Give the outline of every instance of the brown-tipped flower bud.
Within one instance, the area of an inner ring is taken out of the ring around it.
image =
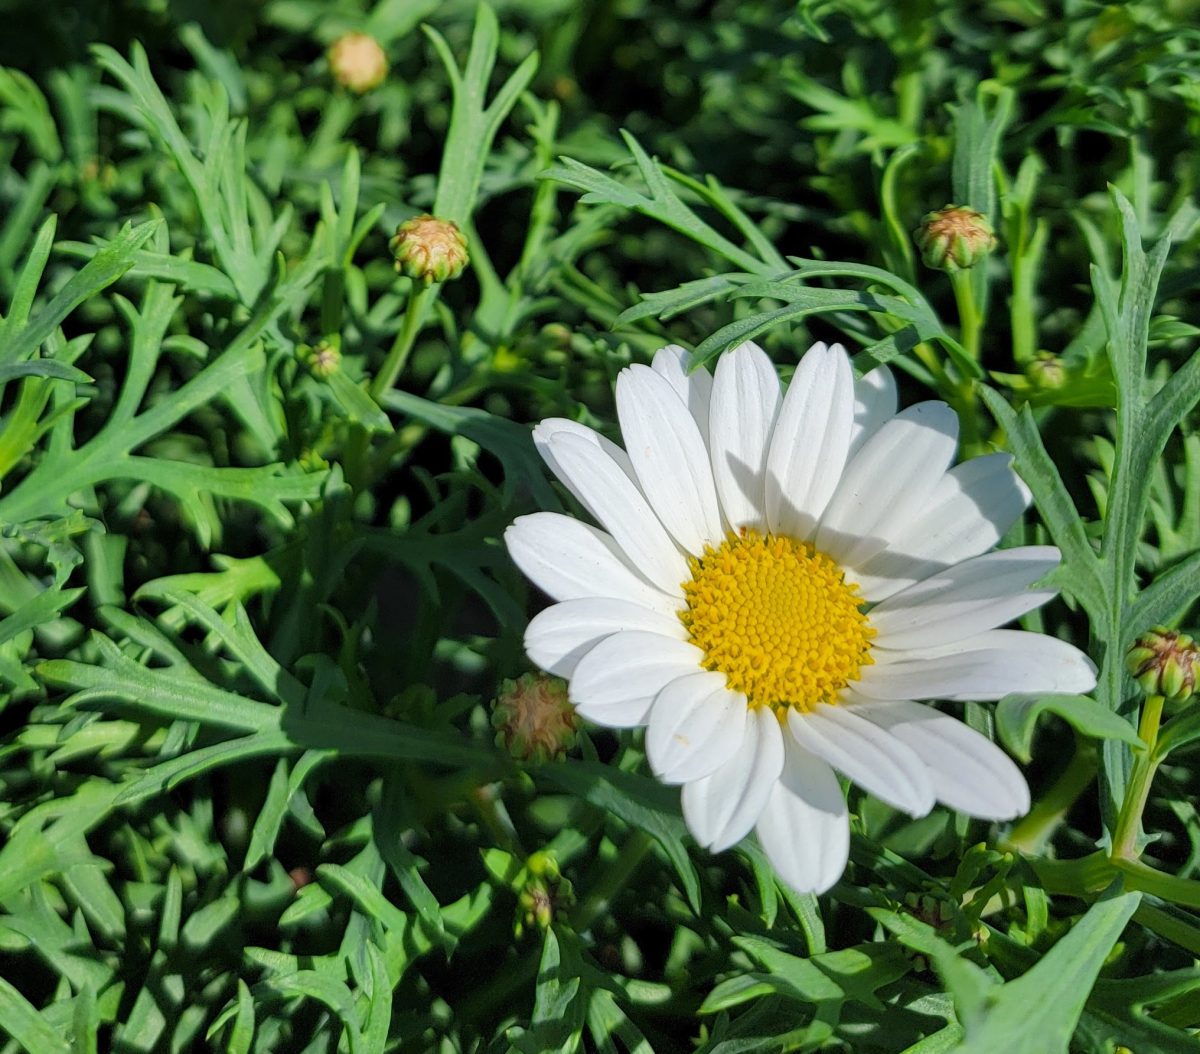
[[[389,69],[387,59],[382,47],[373,37],[361,32],[351,32],[342,36],[329,47],[328,59],[332,73],[337,82],[358,94],[362,94],[376,87],[384,81]]]
[[[1158,627],[1138,638],[1128,651],[1126,658],[1127,668],[1146,694],[1161,696],[1164,700],[1178,703],[1186,701],[1195,693],[1200,669],[1200,649],[1191,636],[1176,631]]]
[[[566,681],[541,673],[528,673],[515,680],[505,680],[493,705],[492,726],[497,730],[496,742],[518,760],[542,762],[561,757],[574,745],[580,722],[577,713],[568,698]]]
[[[990,253],[997,246],[997,239],[987,219],[982,213],[966,207],[948,205],[943,209],[927,214],[913,235],[926,265],[932,268],[947,271],[969,269]]]
[[[415,280],[421,280],[427,283],[446,281],[458,277],[469,262],[466,238],[454,222],[440,219],[425,213],[410,219],[400,225],[390,243],[395,260],[396,270]]]
[[[324,380],[335,374],[340,367],[341,359],[340,350],[330,341],[323,340],[315,346],[302,345],[297,349],[300,358],[312,376],[320,380]]]

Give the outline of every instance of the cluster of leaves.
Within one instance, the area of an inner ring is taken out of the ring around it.
[[[1200,475],[1196,172],[1198,42],[1188,5],[992,2],[517,0],[477,7],[472,0],[270,0],[191,13],[188,5],[125,1],[81,8],[73,21],[23,4],[0,75],[0,1019],[2,1051],[521,1051],[850,1051],[886,1054],[1194,1051],[1200,1019],[1200,817],[1192,803],[1200,722],[1184,711],[1163,727],[1140,862],[1107,854],[1138,752],[1137,693],[1121,662],[1130,640],[1155,623],[1194,625],[1200,568]],[[854,793],[853,862],[843,882],[820,900],[782,888],[752,842],[714,859],[689,842],[674,793],[648,779],[637,738],[591,731],[567,760],[522,768],[493,743],[487,708],[501,680],[526,670],[520,635],[536,604],[498,540],[515,514],[570,504],[545,478],[527,424],[554,414],[609,428],[615,373],[671,338],[709,360],[740,339],[763,340],[786,374],[813,338],[847,339],[863,367],[889,361],[911,395],[944,397],[961,413],[966,452],[1010,448],[1037,501],[1012,542],[1049,540],[1063,549],[1062,600],[1026,622],[1086,647],[1102,667],[1097,697],[1014,698],[965,716],[1030,764],[1031,817],[1002,831],[941,811],[915,822]],[[955,287],[915,259],[910,232],[923,213],[955,200],[991,217],[1002,247]],[[460,281],[425,291],[394,274],[385,241],[399,222],[424,210],[458,222],[470,239],[471,267]],[[392,76],[361,98],[333,84],[323,48],[347,30],[370,32],[387,50]],[[392,347],[415,339],[396,388],[374,396],[368,386]],[[308,348],[326,341],[342,354],[333,374],[309,369]]]

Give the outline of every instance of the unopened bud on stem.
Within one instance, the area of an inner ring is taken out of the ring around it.
[[[351,32],[340,37],[328,50],[328,59],[334,78],[343,86],[359,94],[363,94],[382,83],[388,72],[388,62],[382,47],[373,37],[361,32]]]
[[[997,240],[985,215],[968,207],[950,205],[926,215],[914,235],[926,266],[939,270],[954,271],[969,269],[989,254],[997,246]]]
[[[497,744],[507,749],[515,759],[541,762],[561,757],[574,745],[580,718],[568,698],[566,682],[559,678],[537,673],[528,673],[515,680],[504,680],[494,705],[492,723],[497,732]]]
[[[1159,627],[1136,639],[1126,656],[1127,668],[1146,694],[1161,696],[1164,700],[1177,703],[1187,701],[1195,692],[1200,671],[1200,648],[1190,635]]]
[[[427,213],[412,218],[400,225],[390,243],[395,260],[396,271],[426,283],[442,282],[455,278],[463,271],[469,261],[466,238],[453,221],[439,219]]]

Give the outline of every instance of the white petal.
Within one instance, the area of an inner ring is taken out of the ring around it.
[[[869,437],[897,412],[898,396],[895,379],[888,367],[879,365],[854,383],[854,421],[851,434],[850,453],[855,453]]]
[[[709,417],[713,377],[704,366],[688,372],[692,357],[690,353],[678,345],[668,345],[656,352],[652,362],[652,369],[666,380],[695,419],[701,435],[707,443],[709,425]]]
[[[541,512],[517,518],[504,533],[505,543],[515,564],[532,582],[554,599],[559,601],[591,597],[606,597],[627,600],[666,614],[673,614],[679,602],[650,584],[631,569],[619,547],[607,534],[565,515]]]
[[[924,816],[936,803],[932,783],[925,765],[908,747],[844,706],[832,706],[821,703],[808,713],[792,709],[788,715],[789,729],[798,743],[827,762],[865,790],[886,803],[913,816]]]
[[[727,689],[724,674],[705,671],[677,679],[664,687],[654,701],[649,717],[645,742],[648,762],[658,778],[669,784],[684,783],[710,775],[732,757],[742,745],[748,707],[745,696]]]
[[[607,598],[583,598],[558,603],[542,611],[532,619],[526,630],[524,640],[526,653],[530,660],[546,672],[568,678],[572,675],[580,659],[602,639],[625,630],[642,630],[678,640],[687,640],[687,630],[677,616],[664,614],[627,601]]]
[[[719,541],[724,534],[708,453],[695,420],[665,380],[649,367],[635,365],[622,371],[616,384],[616,401],[623,437],[643,492],[666,529],[688,551],[699,556],[707,543]]]
[[[773,711],[763,706],[748,711],[744,737],[738,751],[710,776],[685,783],[681,797],[683,815],[690,831],[699,843],[715,852],[721,852],[742,840],[758,820],[783,767],[784,747],[779,722]]]
[[[733,530],[743,526],[765,530],[763,475],[768,446],[781,400],[780,382],[775,368],[766,354],[754,342],[747,342],[721,356],[716,370],[711,399],[709,443],[714,480],[726,521]]]
[[[876,699],[939,699],[969,701],[997,700],[1008,694],[1087,693],[1095,687],[1095,667],[1091,660],[1074,646],[1041,633],[1012,630],[990,630],[943,647],[891,652],[881,649],[874,650],[875,664],[863,668],[854,688],[860,695]]]
[[[938,800],[953,809],[980,819],[1003,821],[1024,815],[1030,807],[1030,792],[1024,777],[1016,765],[997,745],[964,723],[931,707],[907,700],[854,706],[853,710],[889,732],[912,749],[928,766]]]
[[[622,631],[605,638],[579,660],[569,684],[569,698],[583,717],[598,724],[614,727],[635,727],[645,724],[654,699],[665,686],[676,679],[698,672],[703,653],[692,644],[644,631]]]
[[[606,452],[579,436],[560,432],[548,437],[547,448],[556,462],[560,475],[613,538],[635,568],[655,585],[671,596],[683,597],[682,584],[691,577],[686,560],[665,530],[635,483]]]
[[[852,568],[881,550],[924,509],[932,491],[953,458],[957,440],[958,422],[955,412],[942,402],[926,402],[910,407],[888,421],[866,441],[849,463],[823,517],[817,533],[817,548]]]
[[[597,432],[583,425],[565,418],[547,418],[534,427],[532,434],[535,447],[547,465],[555,475],[591,515],[596,516],[596,510],[590,507],[585,497],[576,490],[571,480],[566,478],[552,452],[549,442],[552,436],[563,433],[579,437],[605,453],[614,460],[625,474],[636,483],[636,477],[628,456],[622,448]]]
[[[855,577],[866,600],[879,601],[925,577],[993,548],[1032,500],[1028,489],[1011,468],[1012,456],[1000,453],[978,457],[954,467],[941,478],[931,495],[926,509],[890,541],[887,549],[856,568]]]
[[[773,532],[800,539],[810,538],[840,480],[847,459],[853,422],[853,373],[842,345],[816,344],[805,354],[790,383],[772,436],[767,463],[766,494],[767,519]]]
[[[756,826],[756,832],[763,849],[780,878],[798,892],[821,893],[830,888],[842,875],[848,858],[849,842],[849,824],[846,803],[836,776],[826,763],[799,747],[790,736],[785,736],[785,763],[780,777],[773,787]]]
[[[1062,557],[1057,547],[1033,546],[998,551],[963,562],[943,572],[919,582],[875,606],[870,613],[870,623],[877,633],[875,647],[890,649],[939,647],[1005,624],[1054,598],[1057,589],[1030,590],[1031,585],[1055,570]]]

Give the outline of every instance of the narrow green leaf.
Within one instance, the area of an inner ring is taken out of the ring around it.
[[[1031,759],[1031,747],[1034,730],[1038,719],[1043,713],[1049,712],[1061,717],[1083,734],[1096,739],[1110,739],[1123,742],[1134,748],[1143,747],[1142,742],[1130,722],[1089,697],[1074,695],[1048,695],[1035,697],[1018,695],[1006,697],[999,702],[996,711],[996,729],[1011,752],[1027,764]]]
[[[50,1026],[37,1010],[8,980],[0,975],[0,1029],[27,1050],[36,1054],[71,1054],[71,1048],[66,1039]]]
[[[1097,975],[1139,903],[1142,895],[1130,892],[1100,899],[1038,963],[1020,978],[989,990],[982,1015],[964,1015],[966,1038],[958,1050],[963,1054],[1065,1054]]]
[[[1018,415],[998,392],[981,385],[979,391],[988,408],[1006,434],[1008,444],[1015,456],[1017,472],[1032,491],[1036,505],[1044,518],[1053,540],[1063,553],[1067,571],[1063,580],[1065,590],[1075,595],[1095,619],[1107,608],[1106,592],[1099,573],[1098,559],[1084,531],[1080,517],[1057,468],[1047,453],[1031,412],[1027,407]]]
[[[116,281],[133,266],[133,254],[148,241],[160,224],[160,220],[152,220],[135,227],[127,226],[64,285],[44,308],[36,313],[22,331],[0,348],[0,366],[22,362],[31,357],[76,307]]]

